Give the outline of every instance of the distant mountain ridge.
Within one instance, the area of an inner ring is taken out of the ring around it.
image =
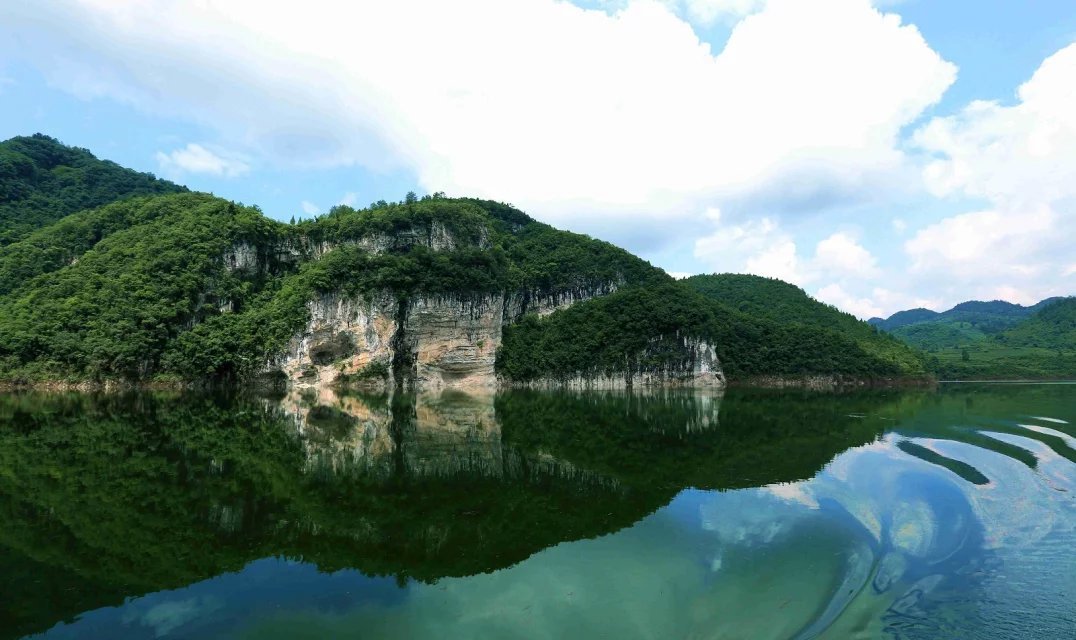
[[[886,319],[873,318],[868,322],[909,345],[926,351],[929,355],[931,369],[943,379],[958,380],[981,379],[1076,379],[1076,297],[1051,297],[1029,307],[1002,301],[966,301],[942,313],[921,308],[898,312]]]
[[[986,301],[971,300],[960,303],[945,312],[938,312],[923,308],[918,308],[896,312],[887,318],[874,317],[868,320],[869,324],[890,332],[900,328],[919,323],[944,321],[949,322],[965,322],[976,326],[987,333],[992,333],[1013,325],[1051,304],[1065,298],[1058,296],[1045,299],[1033,305],[1025,306],[1000,300]]]

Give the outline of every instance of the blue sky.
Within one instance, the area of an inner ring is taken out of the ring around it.
[[[299,5],[229,2],[45,0],[0,6],[0,139],[41,131],[117,162],[260,208],[277,219],[308,216],[342,202],[361,206],[378,199],[398,200],[409,190],[489,197],[514,203],[541,220],[618,243],[672,272],[748,271],[792,280],[817,297],[864,317],[921,305],[940,309],[970,297],[1025,302],[1076,291],[1076,46],[1076,5],[1057,1],[946,0],[587,0],[574,5],[554,0],[473,0],[453,4],[414,0],[342,8],[329,0],[309,0]]]

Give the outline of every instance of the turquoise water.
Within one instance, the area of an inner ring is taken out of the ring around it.
[[[1076,385],[944,385],[937,390],[821,394],[732,389],[722,395],[512,392],[495,396],[338,396],[327,392],[278,398],[153,394],[125,396],[0,395],[0,637],[101,638],[1071,638],[1076,636]]]

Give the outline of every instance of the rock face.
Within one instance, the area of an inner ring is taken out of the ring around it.
[[[447,295],[419,297],[407,306],[401,326],[402,334],[401,346],[413,366],[413,376],[416,386],[423,389],[436,390],[448,387],[463,388],[492,388],[496,383],[494,368],[497,348],[500,344],[505,308],[503,295],[473,297]]]
[[[354,376],[380,369],[390,372],[395,356],[394,342],[397,333],[399,304],[389,291],[365,298],[354,298],[332,294],[323,296],[308,303],[310,319],[304,331],[291,340],[285,353],[275,361],[268,363],[268,370],[282,370],[293,387],[325,387],[341,381],[341,376]]]
[[[225,268],[231,271],[242,271],[253,274],[279,271],[309,260],[316,260],[342,244],[354,246],[375,255],[393,251],[402,251],[414,246],[422,246],[433,251],[453,251],[462,244],[442,223],[434,222],[391,233],[374,233],[341,243],[314,240],[301,236],[266,245],[257,245],[246,242],[240,242],[227,251],[222,257]],[[465,244],[481,249],[489,248],[489,239],[481,234]]]
[[[705,341],[688,337],[674,336],[669,338],[661,337],[651,340],[651,346],[637,354],[626,363],[624,371],[612,373],[600,371],[580,371],[568,376],[544,378],[524,383],[502,382],[507,386],[522,386],[534,388],[557,388],[603,390],[614,389],[682,387],[699,388],[723,388],[727,382],[714,347]],[[657,351],[671,349],[680,354],[679,360],[657,367],[646,365],[651,355]]]
[[[616,292],[625,282],[619,277],[605,281],[551,290],[528,289],[493,293],[456,293],[402,297],[389,289],[352,296],[335,293],[323,295],[307,304],[309,320],[305,328],[291,339],[285,352],[265,363],[265,372],[282,372],[291,388],[323,387],[344,384],[374,388],[406,388],[430,391],[452,388],[475,390],[490,389],[512,382],[498,379],[495,369],[497,349],[501,346],[503,328],[529,314],[544,316],[582,301]],[[714,349],[704,342],[679,337],[654,339],[653,348],[636,355],[624,374],[611,375],[593,371],[536,382],[533,386],[558,386],[584,388],[615,388],[653,386],[724,386],[724,377]],[[281,241],[270,247],[239,243],[223,256],[225,269],[257,275],[291,269],[303,261],[319,258],[339,245],[303,237]],[[489,248],[489,240],[482,233],[462,241],[443,225],[435,222],[390,234],[378,233],[347,241],[372,254],[403,251],[418,245],[433,251],[453,251],[465,246],[482,249]],[[634,364],[647,362],[652,351],[671,349],[682,356],[678,362],[660,369]]]
[[[267,369],[283,371],[291,387],[318,387],[346,383],[375,388],[400,387],[434,391],[449,388],[476,390],[514,385],[513,381],[498,379],[494,365],[504,326],[531,312],[543,315],[583,300],[615,291],[616,283],[607,283],[589,290],[576,290],[541,296],[528,292],[512,294],[461,294],[427,295],[400,302],[390,290],[359,298],[328,294],[308,303],[310,319],[304,330],[292,338],[285,353],[267,364]],[[650,346],[629,361],[624,372],[579,371],[573,375],[528,382],[525,386],[606,389],[669,386],[723,387],[726,380],[713,345],[695,338],[673,336],[653,339]],[[654,352],[678,352],[680,359],[660,367],[647,366]]]

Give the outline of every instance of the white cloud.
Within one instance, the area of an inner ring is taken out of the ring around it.
[[[295,166],[363,165],[369,168],[413,170],[424,189],[507,199],[550,221],[592,229],[621,229],[627,217],[654,230],[670,227],[662,222],[708,202],[765,203],[770,210],[824,206],[889,188],[906,159],[898,147],[899,131],[939,99],[956,74],[927,44],[916,28],[873,8],[867,0],[831,0],[824,3],[772,0],[736,24],[719,55],[700,42],[689,24],[660,2],[633,0],[612,14],[552,0],[360,3],[308,0],[300,13],[288,4],[245,0],[193,3],[44,0],[0,5],[0,30],[58,86],[84,97],[116,99],[157,114],[200,122],[261,160]]]
[[[858,298],[844,290],[839,284],[833,283],[818,290],[815,296],[819,300],[833,305],[863,319],[883,316],[884,312],[882,308],[878,306],[869,298]]]
[[[905,250],[911,260],[911,271],[935,273],[940,271],[965,279],[978,276],[992,278],[1020,274],[1036,275],[1046,268],[1038,262],[1048,256],[1036,256],[1035,252],[1056,226],[1058,216],[1050,208],[1040,207],[1009,217],[995,210],[966,213],[941,220],[918,231],[905,245]]]
[[[803,273],[800,266],[795,243],[790,240],[782,240],[747,259],[745,266],[747,272],[763,276],[777,278],[785,281],[799,284],[809,278]]]
[[[878,272],[877,261],[873,255],[848,234],[838,232],[819,242],[816,248],[814,262],[814,267],[819,270],[849,277],[868,278],[876,276]]]
[[[823,277],[860,280],[877,276],[879,272],[876,258],[850,235],[843,232],[834,233],[817,244],[813,258],[802,258],[798,253],[797,244],[791,234],[783,230],[777,222],[768,218],[736,225],[722,225],[715,209],[706,216],[717,223],[711,233],[696,240],[694,250],[695,257],[716,271],[746,272],[780,279],[801,285],[815,281]]]
[[[1072,44],[1046,59],[1030,80],[1019,88],[1017,94],[1020,102],[1013,106],[1005,106],[998,102],[975,101],[957,115],[934,119],[914,134],[914,143],[937,158],[926,167],[925,177],[931,190],[938,195],[960,194],[985,198],[1009,208],[1017,208],[1027,203],[1049,203],[1076,196],[1076,93],[1071,89],[1076,77],[1076,44]]]
[[[734,21],[761,10],[766,5],[766,0],[682,0],[683,8],[689,19],[706,25],[721,20]]]
[[[321,210],[320,207],[309,201],[301,201],[301,207],[305,214],[312,216],[319,214]]]
[[[175,150],[170,153],[157,152],[156,158],[161,169],[166,175],[179,177],[185,174],[206,174],[229,178],[245,175],[249,172],[250,166],[241,159],[217,152],[212,151],[201,145],[189,142],[184,148]]]
[[[895,232],[902,235],[906,232],[908,226],[906,221],[900,218],[895,218],[890,222]]]
[[[1009,107],[998,102],[973,102],[957,115],[934,119],[914,134],[914,142],[932,158],[923,171],[930,190],[939,196],[968,197],[987,200],[990,207],[945,218],[922,229],[906,242],[905,249],[920,283],[949,282],[948,293],[957,300],[973,297],[999,297],[1018,302],[1032,302],[1050,295],[1071,293],[1071,284],[1064,281],[1076,239],[1076,91],[1076,43],[1050,56],[1017,92],[1019,101]]]
[[[790,235],[781,230],[777,222],[767,217],[737,225],[720,225],[721,214],[717,209],[710,209],[705,216],[716,223],[712,233],[696,240],[694,248],[694,256],[715,271],[747,272],[800,284],[811,278],[802,270],[795,243]]]
[[[354,192],[347,192],[341,199],[338,204],[353,207],[357,204],[358,198],[358,194]]]

